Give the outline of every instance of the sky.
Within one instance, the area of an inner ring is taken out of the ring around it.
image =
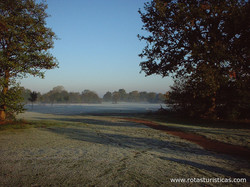
[[[47,26],[51,28],[56,34],[59,39],[55,41],[54,47],[51,51],[52,55],[56,57],[59,63],[59,68],[46,71],[44,79],[31,76],[21,80],[21,86],[42,93],[46,93],[54,87],[61,85],[68,91],[81,92],[86,89],[88,89],[96,92],[101,96],[108,91],[112,92],[121,88],[129,92],[134,90],[161,93],[165,93],[173,83],[172,79],[167,77],[163,78],[159,75],[153,75],[145,77],[144,71],[140,73],[141,69],[139,65],[142,60],[138,55],[145,46],[145,42],[141,41],[137,38],[137,34],[146,34],[141,29],[143,24],[138,12],[139,8],[143,9],[144,4],[147,0],[47,0],[48,7],[47,12],[50,16],[47,20]]]

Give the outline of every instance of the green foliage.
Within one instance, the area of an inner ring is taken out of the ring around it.
[[[109,102],[117,103],[118,102],[141,102],[158,103],[162,103],[166,100],[166,96],[160,93],[132,91],[128,93],[123,89],[119,89],[118,91],[114,91],[113,93],[109,91],[105,93],[102,99],[96,94],[96,92],[88,90],[84,90],[82,93],[76,92],[69,92],[65,90],[63,86],[57,86],[48,92],[44,94],[37,93],[37,101],[43,103],[52,103],[50,104],[58,103],[101,103],[102,101]],[[33,92],[32,93],[29,89],[21,88],[22,92],[22,94],[27,100],[24,102],[27,103],[28,99]]]
[[[119,92],[116,91],[112,93],[112,101],[115,105],[120,99],[120,95]]]
[[[140,95],[138,91],[133,91],[129,93],[128,96],[128,101],[133,102],[138,102],[140,98]]]
[[[108,92],[105,93],[103,97],[103,101],[107,102],[111,102],[112,100],[112,93],[108,91]]]
[[[40,97],[39,100],[42,102],[54,104],[55,103],[67,103],[69,99],[69,95],[67,91],[65,90],[63,86],[56,86],[58,87],[54,87],[52,90],[45,94]]]
[[[119,94],[120,101],[127,101],[128,97],[127,93],[126,93],[125,89],[120,89],[118,90]]]
[[[13,119],[14,119],[15,115],[20,113],[24,112],[24,107],[22,93],[22,89],[19,85],[12,82],[12,87],[10,87],[6,95],[2,95],[4,94],[0,93],[0,103],[5,103],[6,107],[6,117],[8,120]],[[0,83],[0,88],[2,91],[2,87]]]
[[[82,102],[85,103],[101,103],[101,99],[99,97],[95,92],[88,90],[84,90],[82,93]]]
[[[34,91],[30,93],[30,96],[29,101],[33,102],[32,103],[36,101],[38,96],[38,93]]]
[[[142,70],[148,75],[156,73],[166,77],[174,72],[177,77],[196,72],[198,65],[206,64],[214,69],[219,69],[221,75],[228,75],[228,71],[237,68],[238,72],[249,72],[248,58],[249,54],[249,9],[250,7],[249,2],[236,0],[232,1],[223,0],[210,2],[208,1],[202,2],[198,0],[193,1],[181,0],[175,0],[169,1],[157,0],[145,4],[145,12],[139,11],[144,24],[142,28],[150,33],[148,36],[139,36],[139,39],[147,41],[147,45],[139,56],[148,59],[141,63]],[[242,50],[238,50],[240,45]]]
[[[70,92],[70,93],[65,90],[63,86],[59,86],[55,87],[47,93],[44,94],[39,97],[38,100],[39,101],[43,103],[52,103],[50,104],[59,103],[100,103],[101,101],[101,100],[98,95],[94,92],[89,90],[84,90],[81,94],[76,92]]]
[[[18,0],[14,1],[10,0],[1,1],[0,6],[0,18],[1,22],[0,33],[1,42],[0,47],[0,62],[1,60],[0,68],[3,72],[6,71],[10,71],[12,76],[21,76],[26,74],[26,73],[43,77],[45,73],[40,70],[44,69],[51,69],[57,66],[56,59],[47,51],[53,47],[53,39],[55,39],[55,33],[51,29],[46,27],[46,22],[45,20],[48,16],[44,10],[48,7],[42,3],[36,4],[34,0]]]
[[[173,105],[173,109],[189,116],[204,117],[212,117],[216,116],[220,118],[232,120],[239,119],[249,119],[250,103],[250,92],[249,88],[250,80],[249,78],[246,82],[240,84],[236,81],[226,81],[220,86],[216,92],[216,95],[208,94],[205,93],[210,91],[206,89],[208,86],[204,88],[206,92],[203,94],[203,83],[198,83],[190,78],[186,79],[182,78],[183,79],[176,79],[174,84],[171,88],[168,98],[166,102]],[[213,99],[215,99],[215,106],[213,115],[208,113],[213,103]]]
[[[145,36],[139,36],[139,40],[146,40],[146,46],[139,56],[146,60],[140,63],[142,69],[147,75],[158,74],[162,75],[163,77],[171,75],[177,80],[171,91],[169,101],[192,115],[197,114],[200,116],[214,117],[217,115],[224,116],[229,116],[236,118],[242,116],[243,111],[249,109],[247,100],[249,100],[249,82],[250,68],[249,64],[250,54],[250,2],[241,0],[202,1],[172,0],[167,1],[163,0],[155,0],[145,4],[145,12],[139,11],[142,20],[144,24],[142,29],[151,33]],[[227,97],[227,101],[222,100]],[[230,100],[233,103],[229,104]]]
[[[132,91],[128,93],[123,89],[120,89],[117,91],[112,92],[114,93],[108,92],[103,96],[103,100],[106,101],[112,101],[113,103],[122,102],[141,102],[158,103],[163,103],[165,100],[166,99],[164,95],[160,93],[159,94],[152,92],[149,93],[147,92]]]
[[[48,6],[43,3],[36,3],[35,0],[6,0],[0,2],[0,62],[1,94],[0,113],[1,120],[5,120],[5,113],[15,113],[14,110],[20,111],[22,106],[20,103],[20,97],[17,93],[21,94],[18,87],[18,91],[14,93],[15,85],[12,85],[16,78],[22,78],[28,74],[41,77],[44,77],[44,73],[43,69],[47,70],[57,67],[57,61],[51,54],[49,51],[53,46],[53,41],[56,37],[54,32],[50,28],[46,27],[46,22],[45,20],[48,16],[45,11]]]
[[[24,98],[24,103],[27,103],[29,100],[31,92],[31,90],[27,89],[26,89],[23,87],[21,87],[22,95],[23,100]]]
[[[217,96],[218,104],[217,111],[219,116],[223,118],[232,119],[249,119],[250,103],[250,86],[249,88],[250,83],[250,79],[248,76],[248,79],[245,79],[244,82],[237,81],[233,81],[225,82],[220,88],[218,92],[218,98]]]

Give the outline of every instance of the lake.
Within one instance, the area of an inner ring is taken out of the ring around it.
[[[34,104],[32,109],[32,105],[30,104],[25,105],[25,109],[28,111],[51,114],[69,115],[90,114],[116,114],[143,113],[152,112],[156,111],[162,107],[167,108],[165,104],[160,104],[138,103],[120,103],[116,104],[108,103],[104,103],[100,104],[52,104],[54,105],[48,104]]]

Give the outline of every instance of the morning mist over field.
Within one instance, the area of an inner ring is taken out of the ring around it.
[[[44,93],[59,85],[64,86],[66,90],[80,92],[87,89],[95,91],[102,97],[107,91],[113,91],[122,88],[128,91],[135,91],[133,90],[163,93],[169,90],[169,86],[173,84],[171,78],[162,78],[158,75],[145,77],[145,73],[140,73],[141,69],[138,64],[143,60],[138,55],[146,43],[137,39],[137,35],[145,32],[141,30],[142,24],[138,11],[147,0],[125,1],[73,1],[47,0],[48,6],[47,13],[52,16],[47,18],[47,24],[56,34],[59,39],[55,40],[54,49],[51,50],[52,54],[56,57],[59,63],[59,68],[52,71],[47,71],[44,79],[36,78],[32,76],[21,80],[21,85],[33,91]]]
[[[249,186],[250,176],[250,62],[250,0],[221,0],[217,1],[183,0],[63,0],[0,0],[0,186],[94,186],[98,187],[109,186],[129,187],[140,186],[158,187],[179,186]]]

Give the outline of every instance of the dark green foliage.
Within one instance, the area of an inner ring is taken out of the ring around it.
[[[76,92],[69,92],[68,95],[69,99],[68,102],[71,103],[81,103],[81,97],[80,93]]]
[[[63,86],[57,86],[48,92],[44,94],[37,93],[37,101],[41,103],[52,103],[50,104],[59,103],[101,103],[102,101],[107,102],[111,102],[115,103],[120,102],[139,102],[158,103],[162,103],[166,100],[166,96],[160,93],[149,92],[145,92],[133,91],[128,93],[123,89],[119,89],[118,91],[110,92],[109,91],[105,93],[102,99],[96,94],[96,92],[88,90],[84,90],[82,93],[76,92],[69,92],[65,90]],[[25,103],[27,103],[28,99],[30,95],[32,92],[28,89],[21,88],[22,92],[22,96],[26,97]]]
[[[139,102],[140,96],[139,92],[137,91],[133,91],[129,93],[128,96],[128,101],[133,102]]]
[[[34,91],[30,93],[30,96],[29,101],[33,102],[32,103],[36,101],[38,96],[38,93]]]
[[[55,87],[50,91],[49,92],[42,95],[38,98],[38,101],[44,103],[52,103],[50,104],[59,103],[100,103],[101,101],[101,100],[98,95],[94,92],[89,90],[84,90],[81,94],[77,92],[67,92],[64,88],[63,86],[58,86],[56,87]]]
[[[55,87],[50,91],[47,93],[43,95],[39,98],[40,102],[49,103],[53,104],[56,103],[67,103],[69,100],[69,95],[67,91],[65,90],[63,86],[59,86]]]
[[[159,103],[164,103],[165,99],[166,99],[165,95],[164,95],[160,93],[159,94],[152,92],[143,92],[133,91],[128,93],[123,89],[119,89],[118,91],[110,92],[109,91],[105,93],[102,99],[93,91],[88,90],[84,90],[82,93],[74,92],[67,92],[64,88],[63,86],[57,86],[47,93],[43,94],[38,97],[38,102],[47,103],[52,103],[50,104],[57,103],[101,103],[102,101],[107,102],[111,102],[115,103],[122,102],[138,102]],[[23,91],[28,92],[28,89]]]
[[[126,89],[120,89],[119,88],[118,93],[119,91],[120,101],[127,101],[128,100],[128,96],[125,90]]]
[[[22,94],[22,88],[17,84],[12,83],[12,87],[10,87],[6,95],[0,94],[0,103],[5,103],[6,107],[6,119],[10,120],[14,119],[15,115],[24,111],[24,107]],[[0,86],[1,88],[1,84]]]
[[[221,86],[218,92],[218,99],[217,97],[218,103],[217,112],[219,117],[230,119],[249,119],[250,103],[250,86],[249,88],[250,83],[250,79],[249,78],[245,80],[247,82],[232,81],[228,82]]]
[[[214,118],[216,116],[220,118],[233,120],[238,119],[249,119],[250,103],[250,93],[249,86],[250,82],[248,78],[248,83],[244,83],[240,84],[236,81],[225,82],[217,91],[215,96],[208,94],[203,94],[203,89],[207,88],[202,88],[203,84],[199,85],[197,82],[193,82],[192,79],[177,79],[172,87],[167,100],[167,104],[173,104],[174,110],[179,111],[183,114],[190,116],[203,117],[210,117]],[[209,114],[208,112],[212,105],[213,98],[215,101],[215,109],[213,114]]]
[[[138,10],[144,23],[143,28],[151,34],[144,36],[139,36],[139,40],[145,40],[147,44],[140,55],[145,61],[141,62],[141,68],[147,75],[158,74],[162,75],[163,77],[171,75],[177,80],[170,93],[168,102],[175,104],[176,107],[185,111],[191,115],[210,117],[242,118],[249,109],[249,84],[250,66],[249,62],[250,56],[250,5],[249,1],[238,0],[202,1],[197,0],[193,1],[183,0],[155,0],[145,4],[145,11]]]
[[[120,97],[119,92],[116,91],[112,93],[112,101],[115,105],[120,99]]]
[[[152,92],[146,92],[132,91],[128,93],[123,89],[119,89],[119,91],[114,91],[113,93],[109,92],[106,93],[103,98],[104,101],[110,101],[110,97],[113,103],[122,102],[140,102],[157,103],[164,103],[165,99],[166,99],[164,95],[160,93],[159,94]]]
[[[108,91],[108,93],[107,91],[103,97],[103,101],[107,102],[111,102],[112,100],[112,93]]]
[[[28,100],[31,102],[32,102],[32,109],[33,107],[33,103],[37,100],[38,96],[38,93],[34,91],[30,93],[30,96]]]
[[[22,92],[22,96],[24,100],[24,104],[25,103],[29,102],[30,94],[31,94],[31,90],[27,89],[26,89],[23,87],[21,87]]]
[[[85,103],[101,103],[101,99],[99,97],[95,92],[88,90],[84,90],[82,93],[82,102]]]

